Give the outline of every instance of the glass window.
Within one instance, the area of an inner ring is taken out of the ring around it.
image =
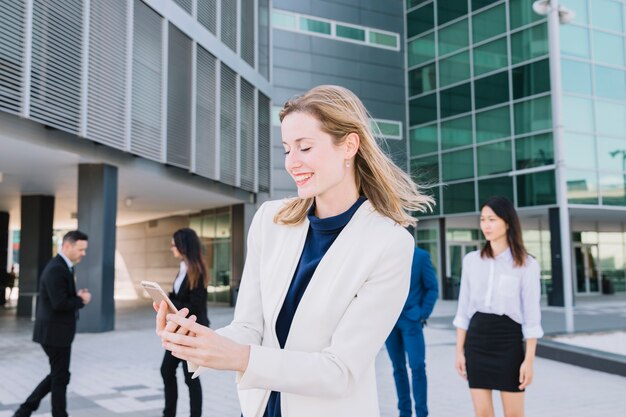
[[[421,94],[436,89],[436,82],[435,63],[411,70],[408,74],[409,90],[409,95],[412,96]]]
[[[272,26],[276,28],[284,29],[297,30],[297,25],[296,16],[290,13],[277,10],[272,10]]]
[[[599,168],[604,171],[613,171],[620,172],[626,170],[626,139],[620,139],[604,137],[597,137],[598,156]]]
[[[476,212],[475,201],[474,181],[468,182],[448,185],[443,188],[443,203],[444,213],[447,214],[469,212]]]
[[[622,67],[625,65],[624,38],[620,36],[597,31],[593,31],[593,48],[594,62],[607,64]]]
[[[476,114],[476,142],[482,142],[511,136],[511,125],[509,107],[507,104],[506,106],[482,112]]]
[[[466,1],[437,1],[437,15],[438,25],[442,25],[445,23],[460,17],[468,13]]]
[[[439,163],[437,154],[436,155],[410,160],[411,172],[411,176],[415,182],[423,186],[433,185],[439,182]]]
[[[305,31],[323,34],[330,35],[331,33],[331,24],[328,22],[314,19],[300,16],[300,30]]]
[[[419,241],[438,241],[438,229],[423,229],[419,228],[417,229],[417,233],[416,240]]]
[[[431,125],[414,128],[409,131],[410,147],[410,155],[415,156],[438,151],[438,132],[437,123]]]
[[[441,56],[455,51],[468,46],[469,37],[468,34],[468,19],[464,19],[460,21],[439,30],[438,35],[438,44],[439,48],[438,53]]]
[[[408,43],[408,63],[409,67],[417,65],[435,58],[435,44],[434,40],[435,34],[433,32],[429,34],[416,39]]]
[[[449,181],[473,177],[474,173],[473,153],[472,149],[465,149],[463,150],[450,152],[441,154],[442,162],[442,173],[443,181]]]
[[[553,164],[554,162],[553,140],[551,134],[541,134],[515,140],[516,153],[516,167],[518,170]]]
[[[381,120],[371,119],[370,121],[372,130],[375,136],[381,136],[387,138],[402,138],[402,123],[398,121],[385,121]]]
[[[548,59],[545,59],[521,66],[512,69],[513,95],[514,99],[526,97],[548,91],[550,90],[550,77]]]
[[[442,149],[447,149],[472,144],[472,116],[466,116],[441,123],[441,133]]]
[[[369,43],[371,44],[390,47],[397,48],[398,46],[399,39],[397,35],[377,31],[369,29]]]
[[[592,95],[592,83],[591,66],[589,63],[565,59],[561,59],[561,72],[562,86],[564,91],[585,94]]]
[[[589,30],[586,28],[573,25],[560,25],[560,48],[563,55],[567,55],[586,58],[590,58],[590,49]]]
[[[568,167],[574,167],[584,169],[596,169],[596,149],[594,137],[591,135],[579,134],[568,132],[564,132],[564,158]]]
[[[440,86],[444,87],[451,84],[465,80],[470,78],[469,50],[464,52],[460,53],[439,61],[439,74]]]
[[[515,33],[511,35],[511,45],[512,63],[514,64],[526,61],[540,56],[547,55],[549,51],[548,42],[547,25],[544,23]]]
[[[626,71],[595,65],[595,78],[596,96],[624,100],[626,97]]]
[[[581,171],[567,170],[567,192],[568,202],[574,204],[598,204],[598,198],[597,175],[595,171]]]
[[[575,13],[575,22],[580,24],[584,24],[588,23],[587,0],[567,0],[567,8]]]
[[[619,136],[623,137],[626,132],[626,104],[613,103],[596,100],[595,103],[595,109],[596,131],[601,134]]]
[[[550,95],[543,97],[537,98],[514,104],[515,135],[519,135],[530,132],[552,128]]]
[[[506,67],[508,63],[507,44],[507,39],[505,37],[499,39],[477,47],[473,49],[474,76],[476,76],[502,68]]]
[[[517,192],[518,206],[521,207],[541,205],[552,204],[556,204],[556,192],[554,171],[546,171],[524,175],[517,176]]]
[[[510,14],[510,23],[511,29],[517,28],[545,18],[545,17],[538,14],[533,11],[532,6],[532,1],[528,0],[510,0],[509,12]]]
[[[407,9],[417,6],[430,0],[407,0]]]
[[[626,175],[604,173],[600,173],[599,184],[600,182],[600,191],[602,198],[602,204],[616,206],[626,206],[626,196],[625,192],[626,186]]]
[[[472,6],[472,10],[476,10],[486,6],[500,0],[472,0],[471,2]]]
[[[470,111],[471,109],[471,88],[470,83],[466,83],[466,84],[440,91],[440,110],[441,118],[445,118]]]
[[[491,75],[487,77],[475,80],[474,92],[475,96],[475,105],[476,109],[496,105],[510,100],[509,95],[508,72],[504,71],[499,73]]]
[[[513,178],[508,176],[503,177],[493,178],[478,181],[479,205],[483,204],[488,198],[495,196],[502,196],[507,197],[510,201],[514,202]]]
[[[577,97],[566,95],[564,95],[562,100],[563,116],[564,127],[568,130],[582,132],[594,132],[593,104],[591,99]]]
[[[363,29],[353,27],[349,26],[345,26],[340,24],[336,24],[336,35],[337,37],[349,39],[361,41],[365,42],[365,30]]]
[[[477,149],[477,162],[478,174],[479,176],[488,175],[511,171],[512,167],[511,144],[511,140],[500,142],[479,146]]]
[[[601,28],[618,32],[623,32],[623,16],[622,5],[616,1],[612,0],[594,0],[590,2],[592,7],[591,10],[591,24],[595,27]]]
[[[502,4],[475,15],[472,18],[472,41],[474,44],[493,37],[503,33],[506,31],[506,17],[505,4]]]
[[[434,25],[434,4],[432,3],[412,11],[407,14],[407,36],[410,38],[419,34],[433,29]]]
[[[437,102],[436,93],[435,93],[415,99],[409,100],[409,115],[410,125],[416,125],[426,123],[437,119]]]

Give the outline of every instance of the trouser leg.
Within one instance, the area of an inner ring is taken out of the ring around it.
[[[175,417],[176,413],[177,399],[177,389],[176,370],[180,360],[172,355],[171,352],[166,350],[163,359],[161,366],[161,375],[163,379],[164,386],[165,406],[163,412],[163,417]]]
[[[412,406],[407,368],[406,363],[406,353],[401,330],[396,326],[391,332],[386,341],[386,348],[392,363],[393,368],[393,372],[398,400],[398,409],[402,417],[410,417],[412,414]]]

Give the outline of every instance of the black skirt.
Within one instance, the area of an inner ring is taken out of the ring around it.
[[[489,389],[511,392],[522,392],[519,388],[519,370],[524,358],[523,336],[520,324],[505,315],[499,315],[477,312],[472,316],[467,333],[465,344],[466,371],[470,388]]]

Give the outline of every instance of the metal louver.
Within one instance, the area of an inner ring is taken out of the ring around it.
[[[197,16],[198,22],[215,35],[217,35],[217,0],[197,0]]]
[[[258,188],[259,192],[270,192],[271,152],[271,140],[270,131],[271,127],[270,122],[270,99],[259,92],[258,97]]]
[[[24,50],[25,47],[24,34],[25,7],[24,2],[16,2],[8,0],[0,0],[0,41],[0,110],[16,114],[19,113],[22,105],[23,97],[22,91],[23,87],[23,72]]]
[[[178,4],[180,7],[188,13],[191,14],[192,12],[192,0],[174,0],[174,3]]]
[[[224,64],[221,64],[221,69],[220,126],[220,180],[227,184],[236,186],[237,144],[237,117],[236,73]]]
[[[244,1],[241,2],[241,45],[240,52],[241,56],[248,64],[254,68],[255,64],[255,1]]]
[[[221,4],[221,41],[233,51],[237,52],[237,8],[238,0],[224,0]]]
[[[242,79],[240,89],[240,150],[239,159],[240,157],[241,188],[250,191],[255,191],[255,118],[255,96],[254,87],[246,81]]]
[[[196,173],[213,179],[217,179],[215,170],[217,157],[216,146],[216,58],[200,46],[197,47],[196,116]]]

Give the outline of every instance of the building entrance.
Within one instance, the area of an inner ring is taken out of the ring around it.
[[[599,293],[601,288],[600,277],[598,269],[598,244],[574,244],[574,260],[575,282],[576,290],[577,294],[595,294]]]
[[[478,249],[478,242],[450,242],[447,246],[447,255],[446,276],[444,292],[444,299],[458,299],[462,269],[462,265],[463,257],[468,253]]]

